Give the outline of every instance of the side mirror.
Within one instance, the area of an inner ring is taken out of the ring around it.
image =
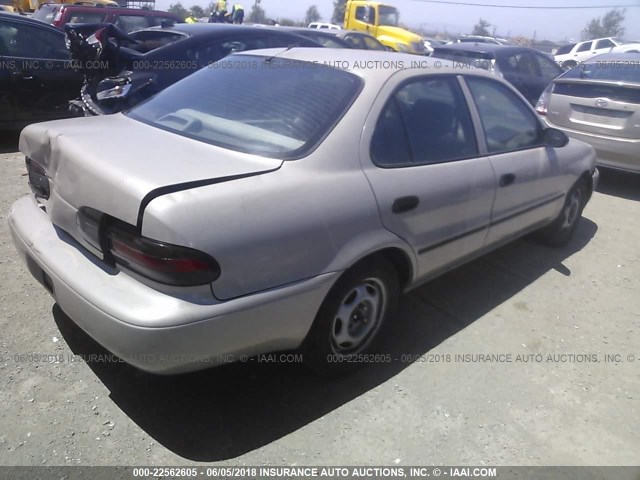
[[[560,148],[565,146],[569,142],[569,138],[563,131],[553,128],[547,128],[543,130],[543,144],[549,147]]]

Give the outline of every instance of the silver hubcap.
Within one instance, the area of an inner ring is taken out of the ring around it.
[[[571,228],[576,221],[579,215],[581,202],[581,190],[575,190],[569,199],[563,210],[563,214],[562,229],[567,229]]]
[[[345,296],[334,318],[332,328],[332,342],[336,353],[351,353],[360,349],[366,345],[379,325],[385,306],[385,292],[383,284],[378,279],[367,279],[356,286]]]

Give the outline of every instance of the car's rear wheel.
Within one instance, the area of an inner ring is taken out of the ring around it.
[[[351,372],[369,361],[365,355],[370,352],[389,313],[393,308],[399,295],[398,276],[394,268],[382,258],[374,261],[358,264],[344,273],[327,295],[320,308],[310,331],[302,347],[305,364],[322,375],[337,375]]]
[[[583,209],[586,204],[588,193],[588,189],[585,181],[582,177],[572,188],[567,195],[562,209],[560,213],[553,223],[538,232],[537,237],[542,243],[551,246],[562,246],[567,244],[571,238],[582,216]]]

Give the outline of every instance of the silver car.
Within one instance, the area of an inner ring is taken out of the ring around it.
[[[72,319],[99,343],[140,369],[160,373],[175,373],[202,368],[266,352],[301,348],[305,362],[323,373],[342,372],[364,362],[400,294],[452,268],[531,231],[553,246],[568,242],[598,178],[593,148],[545,127],[523,97],[505,82],[477,69],[461,70],[445,61],[422,60],[422,69],[407,68],[415,57],[389,52],[297,48],[240,53],[199,71],[124,114],[33,124],[21,132],[20,149],[26,156],[32,194],[15,201],[10,211],[10,224],[15,242],[31,271]]]
[[[640,172],[640,54],[632,53],[599,55],[561,75],[545,89],[535,109],[544,116],[548,125],[562,130],[571,137],[587,142],[596,149],[598,165],[619,169]]]

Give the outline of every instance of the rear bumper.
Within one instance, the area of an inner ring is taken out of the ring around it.
[[[581,132],[556,125],[545,118],[545,122],[551,127],[559,129],[563,131],[570,137],[584,142],[589,144],[595,149],[597,157],[597,164],[602,166],[640,173],[640,139],[631,139],[612,137]]]
[[[47,214],[40,209],[32,196],[28,195],[18,200],[12,205],[9,216],[10,229],[16,246],[35,278],[51,292],[60,306],[79,326],[104,347],[137,368],[154,373],[180,373],[244,359],[257,354],[298,347],[306,335],[323,300],[339,273],[330,273],[270,290],[219,303],[213,297],[211,304],[198,304],[164,294],[144,285],[124,273],[110,270],[65,233],[53,226]]]

